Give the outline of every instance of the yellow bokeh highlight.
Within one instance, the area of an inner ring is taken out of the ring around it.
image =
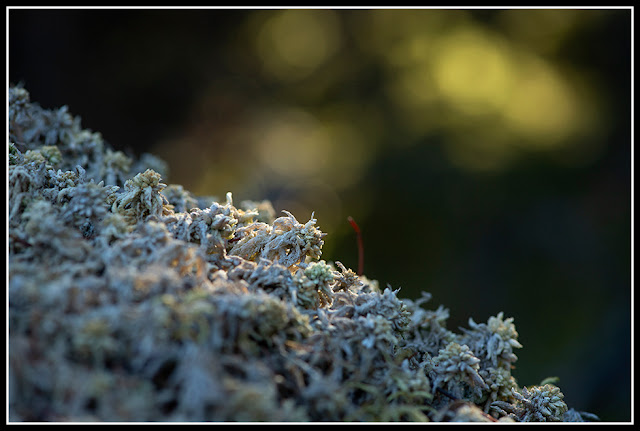
[[[283,178],[296,179],[328,179],[335,187],[345,187],[358,179],[375,153],[375,147],[365,140],[365,133],[361,131],[358,124],[360,120],[354,117],[349,107],[337,107],[328,110],[320,117],[298,108],[273,108],[272,112],[263,115],[252,122],[251,145],[258,164]]]
[[[290,177],[305,177],[312,176],[321,172],[326,168],[329,161],[327,147],[328,137],[321,125],[312,115],[300,109],[288,109],[269,115],[261,121],[262,125],[257,130],[254,142],[257,153],[261,162],[280,175]]]
[[[416,31],[403,37],[396,36],[396,43],[390,46],[384,56],[395,78],[387,86],[387,93],[403,114],[404,123],[417,136],[436,130],[449,130],[452,137],[447,144],[451,161],[459,168],[484,171],[497,170],[508,165],[519,150],[559,150],[573,137],[585,133],[588,101],[563,71],[534,51],[522,49],[503,35],[461,19],[454,27],[435,31]]]
[[[256,46],[258,55],[262,61],[266,72],[279,79],[286,81],[296,80],[306,77],[326,62],[339,49],[341,41],[339,24],[334,12],[330,10],[296,10],[281,11],[270,16],[262,26],[257,36]]]
[[[578,98],[570,86],[557,71],[545,62],[535,58],[529,57],[521,63],[516,81],[510,98],[504,109],[503,114],[508,126],[521,135],[527,136],[531,146],[551,148],[559,144],[577,130],[580,125],[581,109]]]
[[[489,110],[499,109],[505,102],[509,95],[513,77],[513,67],[510,61],[508,52],[501,40],[488,34],[484,31],[469,25],[442,38],[434,62],[433,72],[436,85],[441,95],[451,103],[461,113],[472,115],[485,113]]]

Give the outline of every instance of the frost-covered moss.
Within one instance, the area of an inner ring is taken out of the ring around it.
[[[83,129],[65,107],[48,111],[31,102],[24,87],[9,88],[8,200],[9,204],[9,413],[11,421],[577,421],[594,417],[568,409],[559,388],[549,385],[520,388],[511,374],[520,345],[513,320],[499,313],[484,323],[470,322],[459,334],[446,329],[447,308],[427,309],[428,293],[418,300],[400,299],[397,289],[385,288],[339,263],[320,260],[325,236],[313,215],[302,224],[289,212],[278,218],[269,203],[246,201],[235,207],[230,192],[223,203],[196,197],[178,185],[165,184],[165,163],[149,154],[136,160],[110,148],[98,134]]]

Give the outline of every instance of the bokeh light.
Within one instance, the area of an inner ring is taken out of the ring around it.
[[[271,74],[276,78],[288,81],[302,78],[310,74],[329,59],[340,46],[340,29],[334,12],[330,10],[312,10],[300,9],[298,10],[286,10],[268,14],[264,23],[259,24],[259,30],[255,41],[258,55],[262,62],[267,73]]]

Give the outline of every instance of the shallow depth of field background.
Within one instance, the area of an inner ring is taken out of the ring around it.
[[[357,268],[356,239],[346,219],[351,214],[364,232],[365,275],[400,289],[400,297],[417,298],[424,289],[433,295],[430,308],[443,304],[450,310],[449,328],[466,327],[469,316],[480,323],[501,311],[514,319],[523,345],[513,373],[523,387],[557,375],[568,406],[596,413],[605,421],[629,421],[631,417],[631,10],[32,10],[9,10],[9,80],[24,83],[33,99],[48,109],[67,104],[71,113],[82,116],[82,126],[100,132],[113,147],[136,154],[152,152],[170,163],[169,183],[177,183],[200,195],[223,196],[231,190],[235,201],[270,199],[277,211],[288,209],[304,224],[313,212],[326,236],[323,258]]]

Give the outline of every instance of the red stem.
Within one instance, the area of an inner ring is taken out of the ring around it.
[[[359,227],[355,221],[351,216],[348,216],[348,220],[355,232],[356,232],[358,249],[358,276],[361,276],[363,274],[364,264],[364,249],[363,245],[361,232]]]

